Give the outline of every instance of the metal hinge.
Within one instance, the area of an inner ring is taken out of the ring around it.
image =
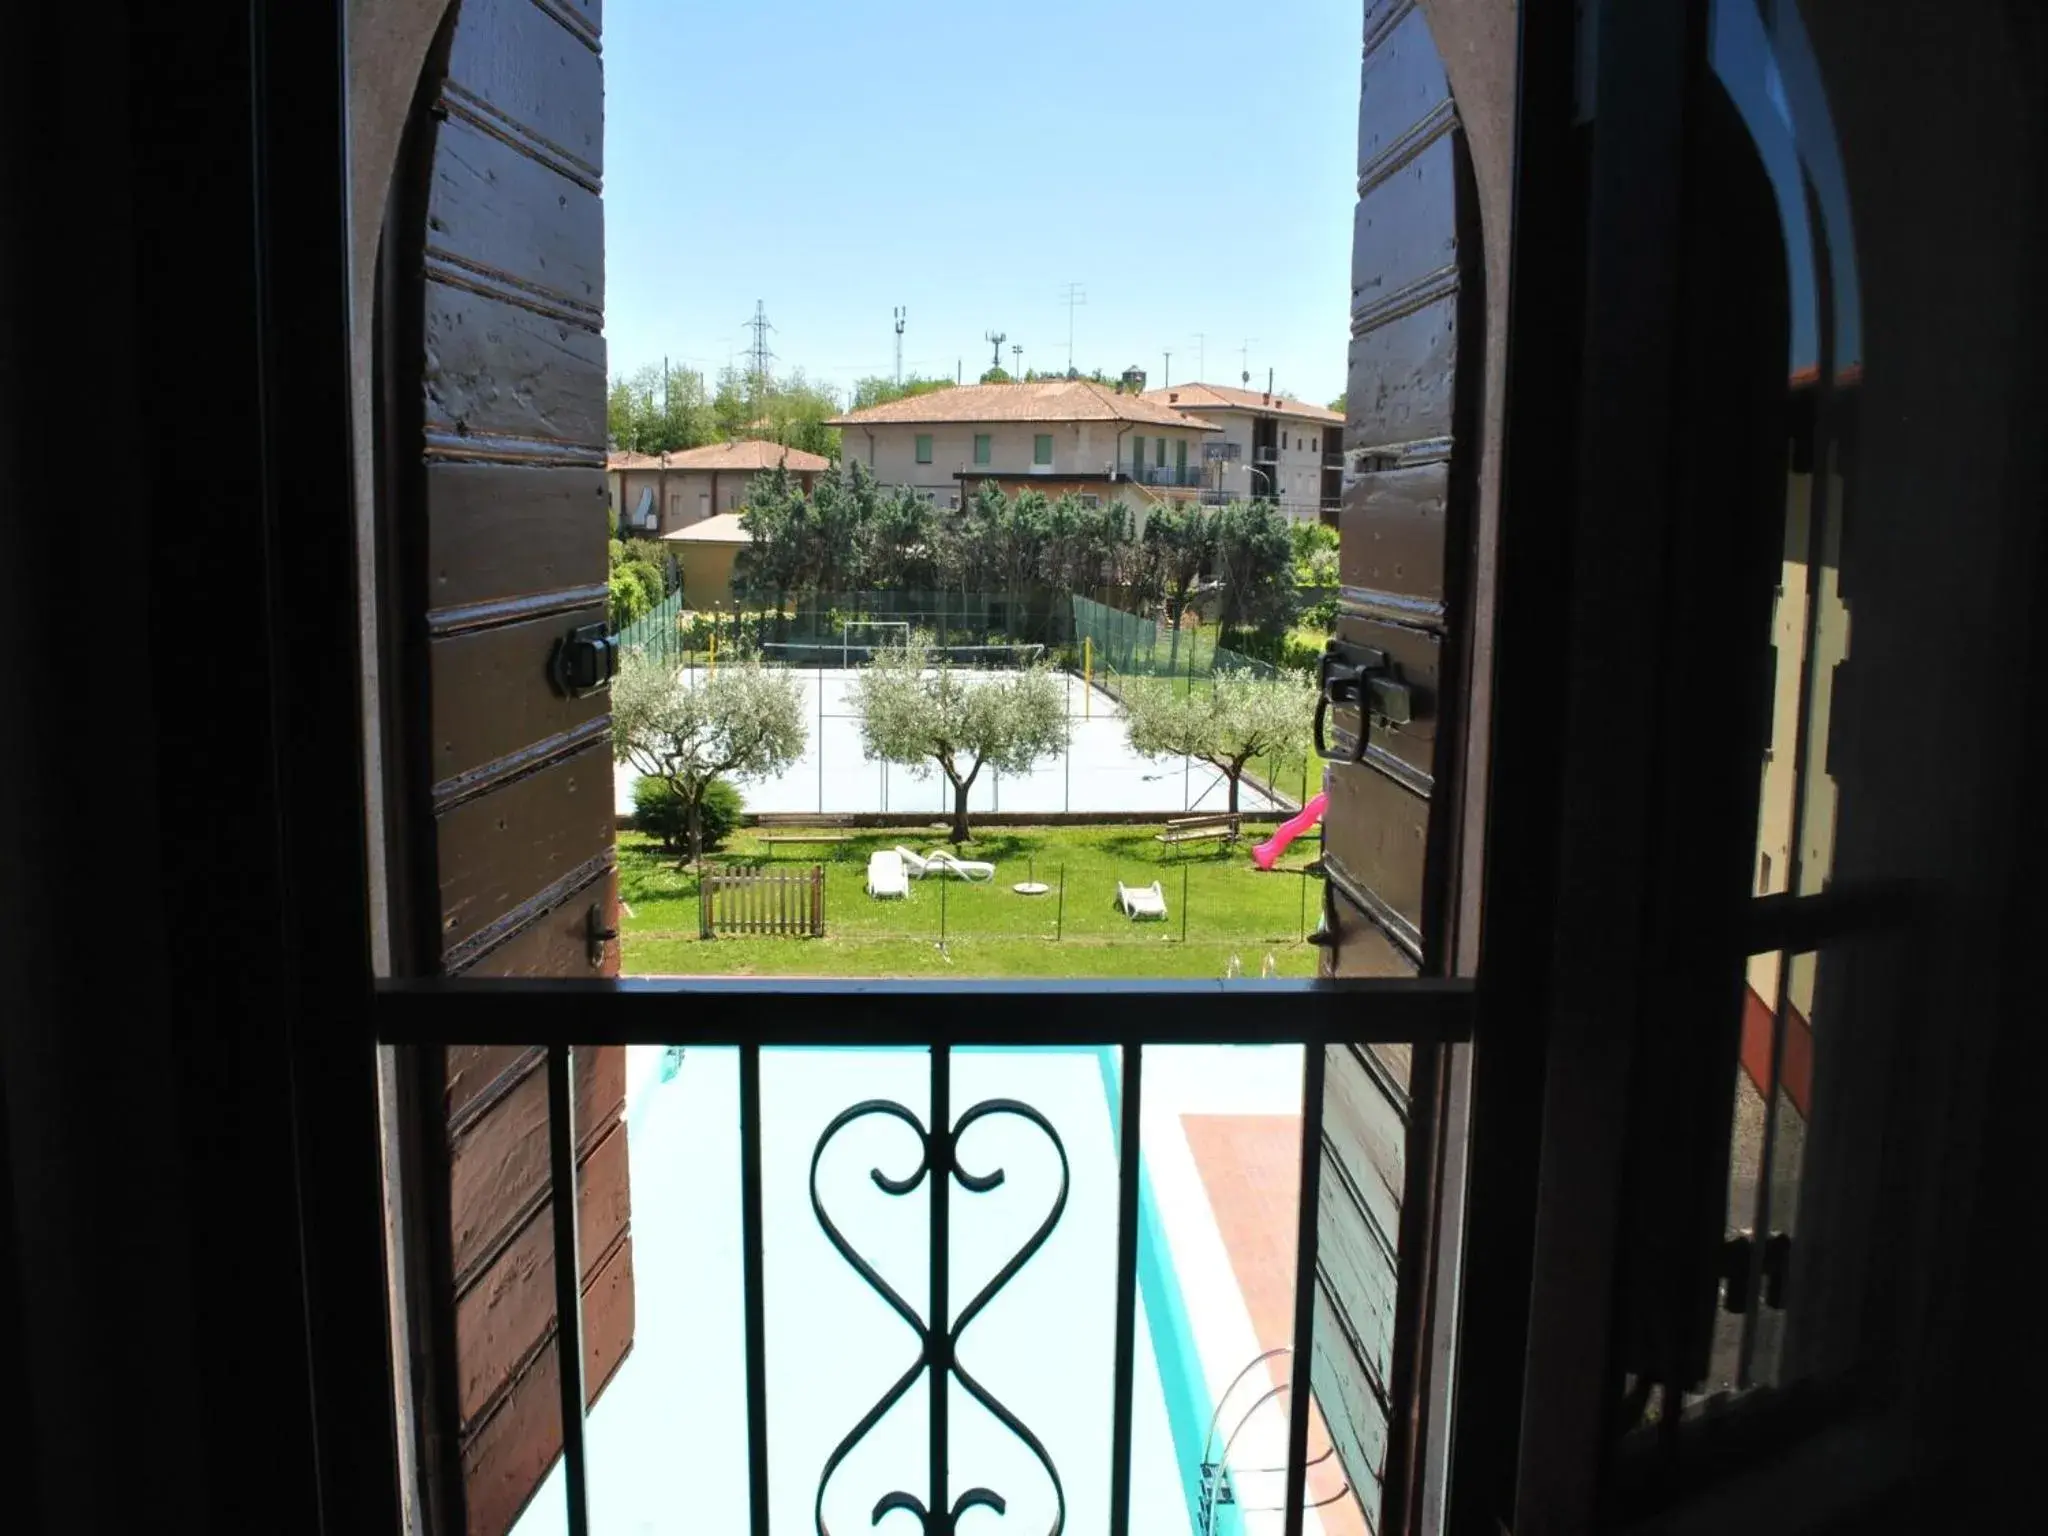
[[[1727,1236],[1722,1244],[1719,1277],[1723,1282],[1723,1310],[1740,1315],[1747,1311],[1749,1279],[1754,1262],[1755,1244],[1752,1232],[1745,1231]],[[1792,1242],[1788,1233],[1778,1232],[1771,1235],[1763,1244],[1762,1299],[1764,1305],[1775,1310],[1782,1310]]]

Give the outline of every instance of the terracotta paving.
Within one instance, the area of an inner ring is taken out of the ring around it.
[[[1184,1115],[1180,1119],[1261,1350],[1287,1346],[1291,1343],[1301,1122],[1297,1115]],[[1316,1510],[1326,1536],[1364,1536],[1368,1529],[1355,1497],[1347,1496]],[[1332,1497],[1344,1484],[1343,1474],[1334,1455],[1309,1468],[1308,1493],[1311,1505]],[[1308,1437],[1311,1462],[1331,1444],[1319,1411],[1312,1402]],[[1267,1362],[1268,1375],[1276,1386],[1288,1378],[1288,1359],[1282,1357]],[[1278,1484],[1279,1478],[1263,1478],[1259,1485]]]

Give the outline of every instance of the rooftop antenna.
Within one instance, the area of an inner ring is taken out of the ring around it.
[[[1074,376],[1073,350],[1074,336],[1074,311],[1077,306],[1085,306],[1087,299],[1085,290],[1079,283],[1069,282],[1065,287],[1062,297],[1069,310],[1069,327],[1067,369],[1069,377]]]
[[[1170,350],[1164,351],[1163,388],[1170,388],[1170,363],[1172,354]]]
[[[1248,367],[1248,355],[1249,347],[1256,338],[1246,338],[1240,349],[1241,359],[1241,385],[1248,389],[1251,376]]]
[[[1022,380],[1021,357],[1023,349],[1020,344],[1012,344],[1011,350],[1013,355],[1013,377]]]
[[[906,325],[907,311],[906,307],[896,307],[893,312],[895,340],[895,384],[901,386],[903,371],[903,337]]]
[[[1003,344],[1007,338],[1006,333],[989,331],[985,333],[984,339],[992,343],[993,349],[993,359],[992,366],[996,371],[1001,369],[1001,353]]]

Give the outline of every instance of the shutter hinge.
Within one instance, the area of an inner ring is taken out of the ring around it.
[[[1724,1281],[1722,1309],[1733,1314],[1746,1313],[1748,1300],[1747,1294],[1755,1247],[1752,1233],[1744,1231],[1726,1237],[1722,1243],[1718,1278]],[[1762,1299],[1764,1306],[1782,1311],[1792,1242],[1789,1234],[1779,1232],[1771,1235],[1764,1243],[1762,1273]]]

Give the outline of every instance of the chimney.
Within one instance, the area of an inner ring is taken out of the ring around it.
[[[1178,392],[1169,392],[1169,404],[1177,404],[1178,400]]]

